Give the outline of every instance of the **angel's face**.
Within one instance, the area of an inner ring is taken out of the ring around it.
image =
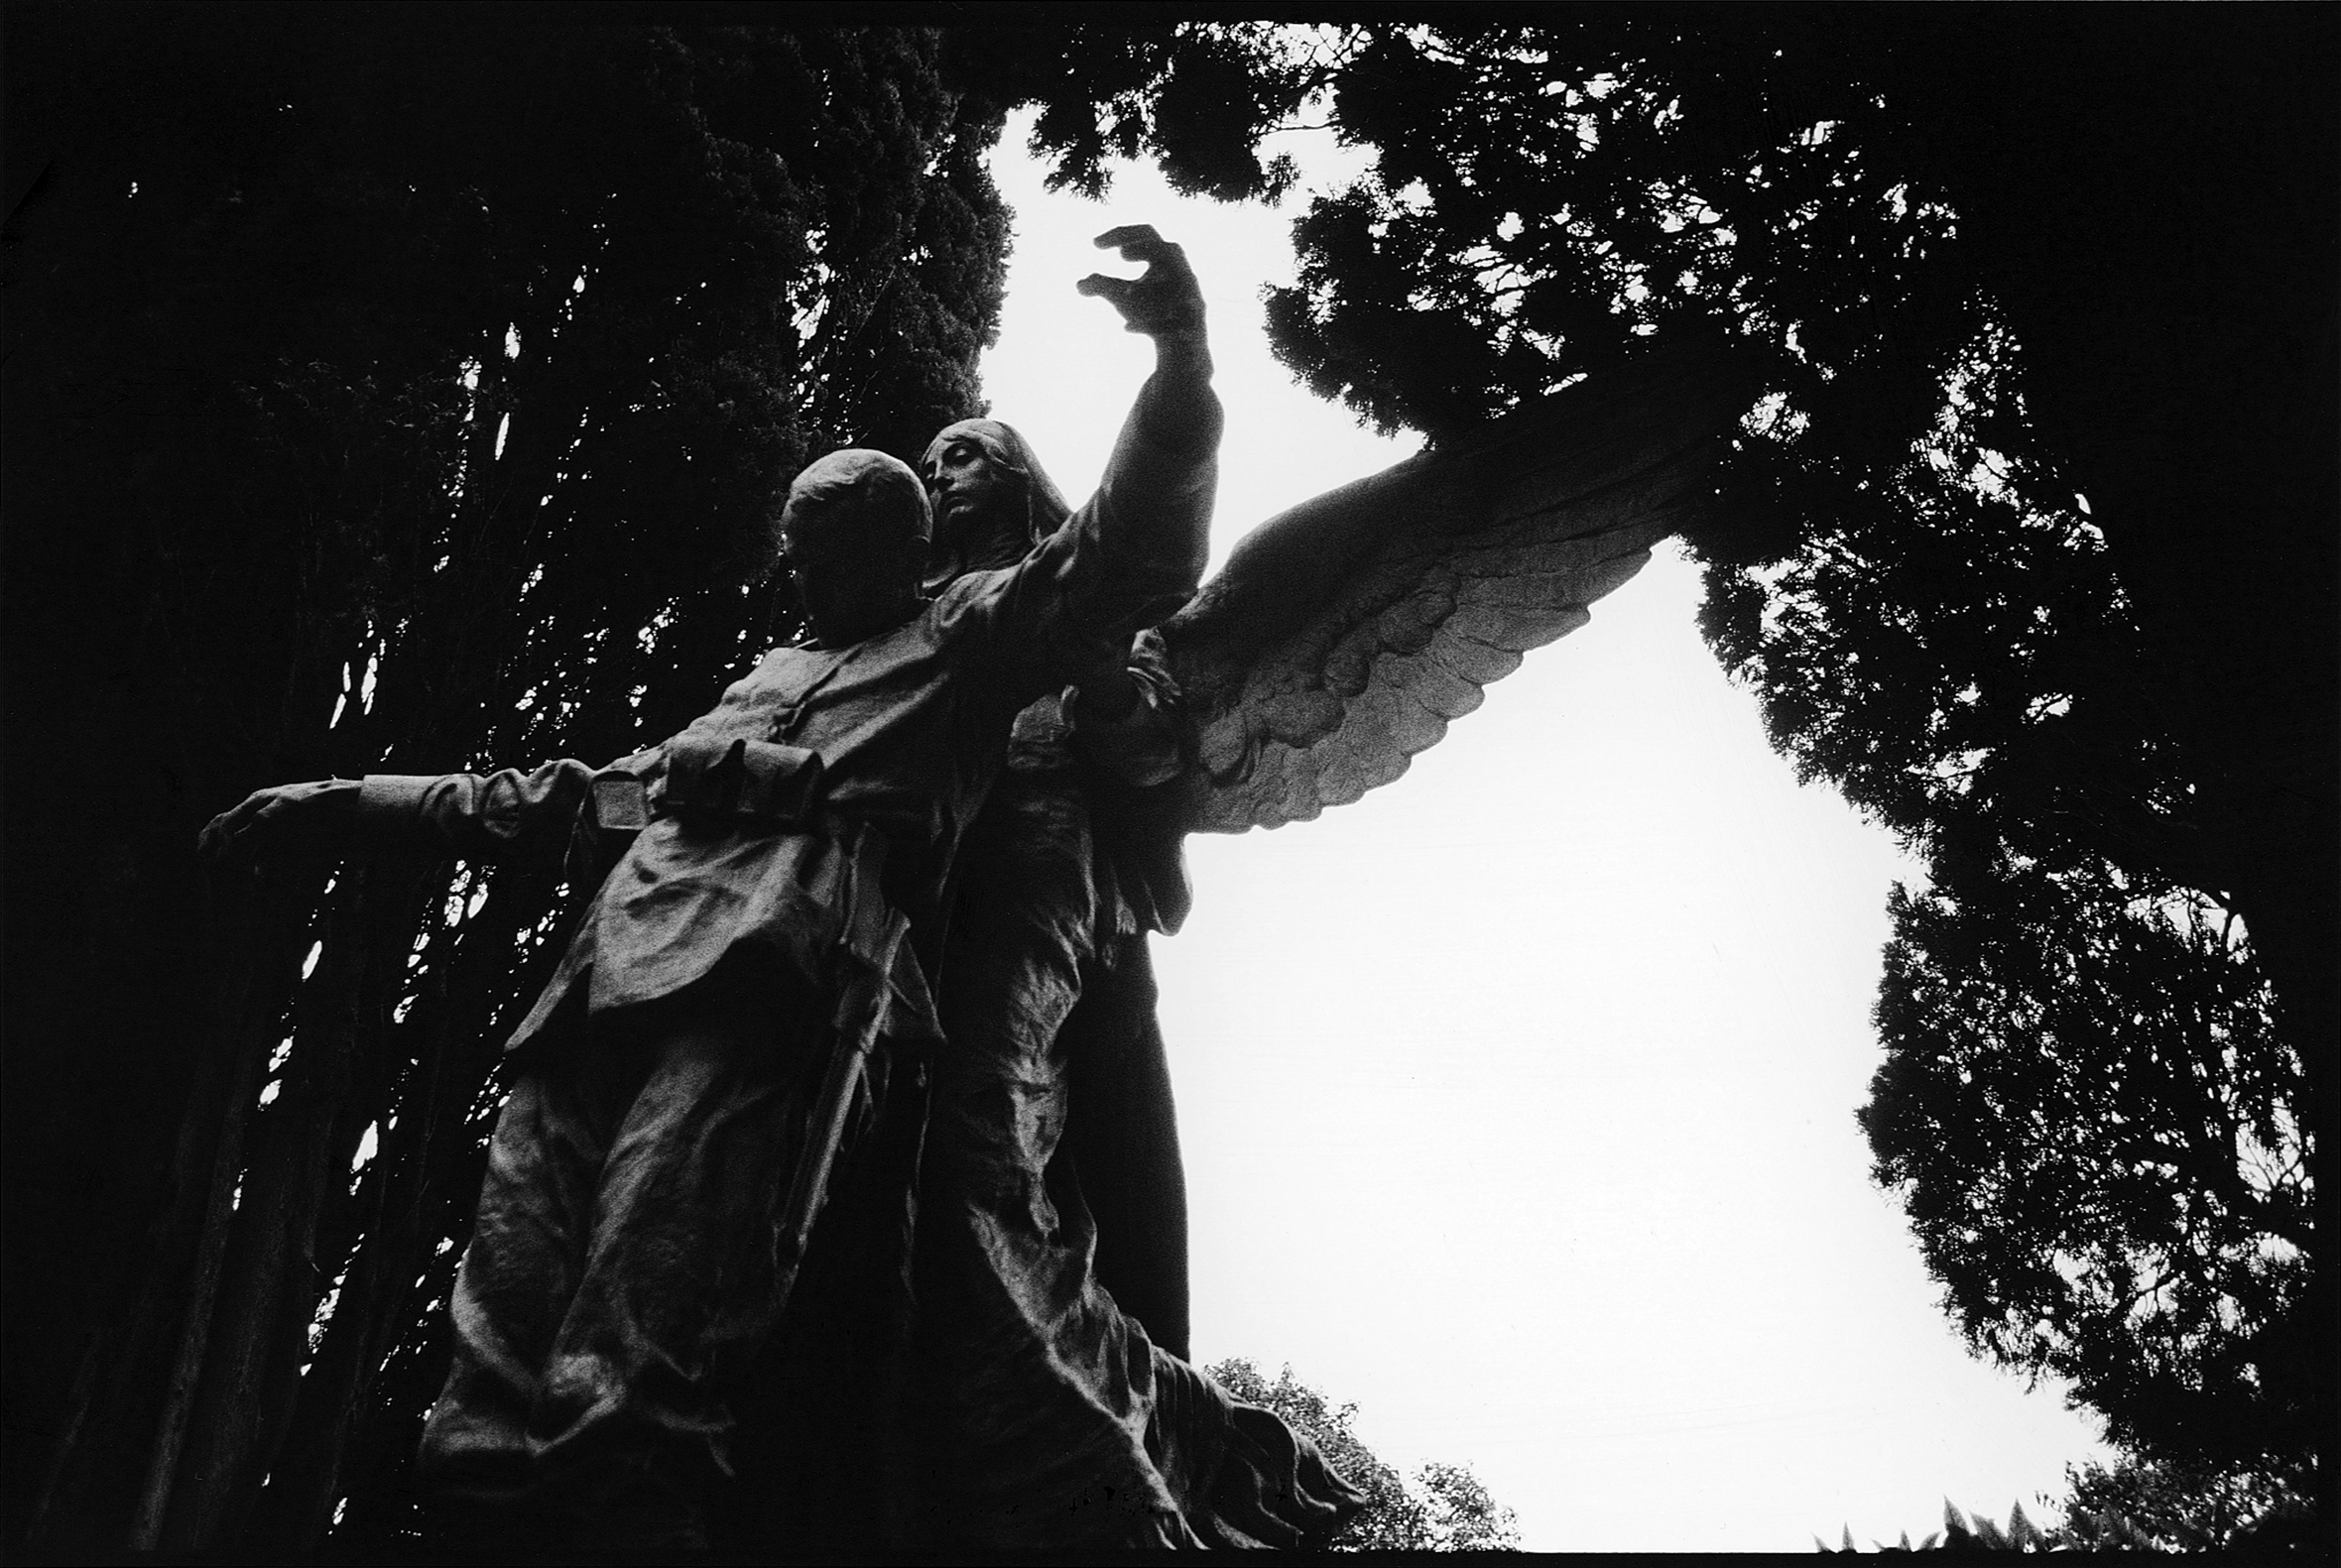
[[[1011,485],[978,442],[968,438],[955,438],[943,443],[928,457],[923,477],[927,489],[938,529],[963,535],[1010,498]]]

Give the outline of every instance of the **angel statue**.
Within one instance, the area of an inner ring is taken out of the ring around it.
[[[1082,280],[1158,352],[1095,497],[1070,510],[1017,432],[988,420],[947,426],[916,471],[882,452],[834,452],[796,478],[778,534],[811,636],[770,653],[682,734],[608,767],[326,782],[261,791],[204,830],[214,861],[402,838],[475,857],[564,857],[585,907],[553,982],[517,1031],[478,1214],[448,1311],[455,1356],[419,1462],[445,1544],[478,1552],[893,1544],[924,1550],[1310,1544],[1328,1538],[1363,1502],[1308,1441],[1187,1365],[1183,1185],[1146,939],[1184,915],[1183,834],[1300,821],[1395,778],[1527,650],[1574,628],[1704,496],[1703,464],[1744,404],[1711,363],[1650,359],[1296,508],[1257,529],[1198,594],[1221,427],[1199,291],[1177,247],[1140,226],[1100,237],[1146,272]]]
[[[1465,442],[1308,502],[1255,531],[1193,604],[1136,639],[1127,659],[1020,715],[1007,768],[965,839],[937,996],[949,1048],[937,1060],[920,1190],[917,1294],[926,1446],[924,1543],[1004,1550],[1301,1544],[1344,1519],[1360,1500],[1269,1411],[1235,1401],[1187,1363],[1183,1184],[1146,934],[1175,931],[1189,904],[1179,845],[1186,831],[1234,831],[1306,819],[1394,778],[1530,649],[1586,622],[1588,603],[1630,576],[1698,500],[1700,459],[1737,408],[1715,363],[1649,366],[1550,401]],[[921,460],[936,516],[934,584],[1011,563],[1060,526],[1070,510],[1018,429],[981,418],[942,429]]]

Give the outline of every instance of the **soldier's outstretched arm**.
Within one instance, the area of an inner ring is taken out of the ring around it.
[[[563,759],[528,772],[508,770],[484,776],[461,774],[438,776],[370,775],[361,780],[330,780],[262,789],[204,827],[197,849],[207,861],[223,868],[302,856],[334,856],[367,847],[407,845],[492,862],[527,860],[558,861],[597,771],[582,763]]]
[[[331,857],[355,847],[354,826],[361,782],[334,779],[269,787],[256,791],[230,810],[214,817],[199,833],[197,851],[204,863],[222,869],[307,857]]]

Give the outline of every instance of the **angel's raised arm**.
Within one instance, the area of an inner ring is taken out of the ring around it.
[[[1122,315],[1128,330],[1150,336],[1157,348],[1157,369],[1142,389],[1129,424],[1151,442],[1175,451],[1216,449],[1224,423],[1223,411],[1209,384],[1213,369],[1205,326],[1205,308],[1198,283],[1180,247],[1162,238],[1150,225],[1117,227],[1096,238],[1097,247],[1116,249],[1126,261],[1146,263],[1147,271],[1134,280],[1093,273],[1075,285],[1079,294],[1106,299]]]
[[[1094,274],[1077,285],[1080,293],[1109,300],[1131,329],[1154,338],[1158,362],[1125,422],[1096,494],[1011,572],[998,598],[998,644],[1017,672],[1008,689],[1030,697],[1117,661],[1136,632],[1155,625],[1186,603],[1201,579],[1217,483],[1216,455],[1225,416],[1213,391],[1200,293],[1182,252],[1146,226],[1111,229],[1097,241],[1149,266],[1134,280]]]

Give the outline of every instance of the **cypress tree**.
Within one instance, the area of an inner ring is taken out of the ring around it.
[[[210,884],[192,856],[197,828],[255,786],[301,779],[616,757],[676,730],[789,624],[768,580],[771,527],[789,475],[815,453],[849,441],[905,452],[978,404],[974,365],[999,310],[1008,219],[981,166],[1000,113],[951,89],[932,30],[678,30],[403,8],[269,10],[20,8],[9,15],[8,695],[8,1186],[9,1269],[9,1537],[46,1550],[310,1548],[324,1538],[393,1543],[415,1526],[405,1467],[445,1361],[437,1329],[497,1102],[497,1048],[558,953],[565,894],[554,876],[381,856]]]

